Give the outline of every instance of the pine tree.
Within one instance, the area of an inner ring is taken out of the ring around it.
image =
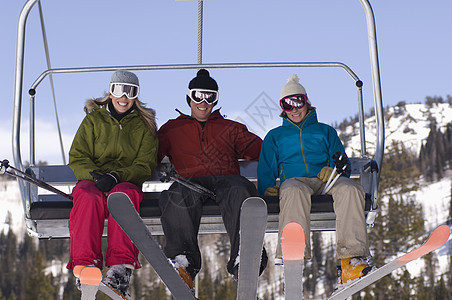
[[[199,281],[198,290],[199,296],[199,300],[208,300],[213,298],[214,294],[214,290],[211,276],[209,271],[209,267],[206,263],[203,268],[203,270],[201,278]]]
[[[448,123],[446,126],[446,129],[444,134],[445,144],[446,159],[450,168],[452,165],[452,123]]]
[[[380,266],[387,262],[387,259],[406,251],[422,242],[420,238],[424,231],[424,222],[422,208],[416,201],[411,192],[416,191],[418,186],[419,173],[415,167],[416,156],[408,151],[401,143],[394,143],[388,147],[383,163],[379,193],[388,199],[386,203],[380,202],[380,213],[374,227],[369,233],[369,238],[375,265]],[[373,294],[379,299],[408,299],[408,291],[413,285],[414,281],[406,270],[402,268],[402,275],[391,274],[381,279],[364,291],[369,298]]]
[[[68,239],[47,239],[45,240],[40,240],[39,243],[39,251],[44,257],[46,261],[50,261],[54,259],[56,257],[62,258],[64,261],[69,260],[69,252],[67,251],[70,247],[70,240]]]
[[[0,289],[2,293],[6,299],[10,299],[15,293],[18,277],[16,270],[17,254],[16,255],[17,247],[17,240],[16,236],[12,230],[9,230],[6,235],[2,232],[0,235]]]
[[[237,288],[237,284],[231,279],[231,277],[226,274],[222,274],[225,272],[220,272],[218,276],[216,278],[214,282],[214,300],[232,300],[236,299]]]
[[[435,287],[434,290],[434,299],[437,300],[450,300],[447,289],[443,276],[441,276],[439,281]]]
[[[448,295],[448,299],[452,300],[452,255],[449,255],[448,260],[448,267],[447,276],[446,276],[448,284],[447,283]],[[448,224],[451,225],[452,223],[452,183],[451,181],[450,194],[450,200],[449,213],[449,217]],[[452,249],[449,248],[449,251],[451,251]]]
[[[16,262],[17,268],[16,272],[18,278],[16,282],[16,295],[21,299],[26,299],[26,289],[29,283],[27,278],[32,275],[30,275],[30,269],[33,269],[35,266],[36,252],[37,254],[36,244],[36,240],[33,239],[26,234],[25,234],[22,241],[19,245],[17,261]]]
[[[28,273],[27,279],[26,281],[27,283],[25,291],[25,300],[44,300],[53,299],[55,288],[51,282],[50,276],[45,274],[44,271],[45,266],[43,262],[43,258],[40,252],[36,252],[35,260],[31,267],[31,269]]]
[[[324,282],[326,293],[327,295],[331,294],[334,290],[337,284],[338,275],[337,272],[337,267],[338,263],[335,254],[334,243],[333,239],[331,239],[328,244],[327,249],[325,255],[325,263],[324,270],[325,282]]]
[[[452,259],[451,255],[449,255],[448,262],[449,262],[447,275],[447,279],[448,285],[447,284],[448,294],[449,300],[452,300]]]
[[[426,254],[423,258],[425,264],[425,268],[422,273],[425,279],[426,277],[426,282],[425,284],[427,288],[430,295],[434,295],[435,289],[435,279],[437,268],[437,261],[435,257],[434,257],[432,253]]]
[[[70,276],[69,277],[65,285],[64,286],[63,296],[63,300],[76,300],[80,299],[80,292],[78,291],[76,286],[74,277]]]
[[[316,289],[319,279],[320,274],[322,267],[323,253],[323,248],[321,236],[321,232],[314,232],[311,234],[312,244],[312,259],[305,263],[303,288],[304,294],[308,294],[312,296],[316,296]]]
[[[419,161],[418,165],[426,180],[428,181],[432,181],[440,179],[444,177],[445,167],[451,162],[452,156],[452,124],[447,124],[445,133],[442,133],[437,127],[434,121],[431,125],[429,134],[426,143],[422,145],[419,157]]]

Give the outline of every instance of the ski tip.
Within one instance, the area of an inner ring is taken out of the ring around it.
[[[81,277],[80,276],[81,270],[87,266],[84,265],[76,265],[73,269],[73,275],[77,278]]]
[[[283,260],[300,260],[304,259],[305,237],[304,231],[301,225],[295,222],[292,222],[285,225],[281,237],[281,245],[283,253]]]
[[[433,239],[438,241],[438,242],[443,244],[446,243],[450,236],[451,231],[449,226],[444,224],[437,227],[429,238],[429,239]]]
[[[80,283],[83,284],[89,285],[98,286],[102,280],[102,273],[100,269],[96,267],[92,266],[89,266],[82,268],[80,272]]]
[[[250,205],[265,206],[265,207],[267,206],[265,201],[260,197],[249,197],[245,199],[242,205],[242,207],[246,205]]]
[[[284,226],[282,235],[294,235],[292,234],[298,235],[302,234],[304,238],[304,231],[302,227],[299,223],[295,222],[290,222]]]
[[[114,192],[110,194],[109,193],[107,200],[107,204],[109,208],[111,204],[121,202],[119,201],[124,201],[124,199],[130,200],[128,196],[128,195],[123,192]]]
[[[418,258],[430,252],[439,248],[445,244],[449,240],[450,234],[450,229],[448,225],[439,225],[433,232],[422,246],[415,250],[414,250],[400,258],[399,260],[403,262],[408,262]]]

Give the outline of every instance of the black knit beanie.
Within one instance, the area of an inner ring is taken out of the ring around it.
[[[197,88],[201,89],[205,89],[218,91],[218,86],[216,81],[211,77],[210,76],[209,72],[205,69],[200,69],[197,73],[196,77],[193,78],[189,83],[188,88],[191,89]],[[186,97],[188,105],[190,106],[190,102],[191,100],[189,96],[187,95]]]

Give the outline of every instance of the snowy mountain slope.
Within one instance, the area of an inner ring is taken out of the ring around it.
[[[385,114],[384,120],[385,124],[385,147],[392,144],[392,141],[400,141],[414,153],[419,154],[421,146],[426,139],[430,131],[431,118],[436,120],[437,128],[441,129],[445,127],[447,123],[452,122],[452,105],[445,103],[436,103],[430,108],[424,104],[407,104],[403,106],[398,106],[387,108]],[[358,123],[347,127],[344,133],[352,136],[347,143],[346,151],[349,156],[358,156],[360,151],[360,141]],[[375,151],[376,132],[375,127],[375,116],[365,119],[365,125],[368,156],[372,156]]]
[[[431,119],[436,119],[437,128],[443,128],[447,123],[452,122],[452,107],[448,104],[434,104],[431,108],[423,104],[406,104],[408,105],[387,108],[385,116],[385,144],[387,148],[394,141],[399,141],[414,152],[418,154],[430,131]],[[423,205],[426,223],[426,230],[430,230],[447,220],[451,198],[452,174],[450,170],[441,181],[427,184],[420,180],[420,189],[414,195]],[[7,215],[12,216],[9,222],[19,237],[25,232],[25,225],[23,221],[23,209],[17,182],[13,180],[0,180],[0,230],[8,230],[6,223]],[[275,299],[283,299],[283,293],[281,289],[282,267],[268,266],[268,281],[260,280],[260,297],[270,290],[275,292]],[[359,156],[360,142],[357,124],[346,127],[344,133],[350,137],[346,142],[346,150],[349,156]],[[366,135],[368,156],[372,156],[375,147],[374,143],[375,139],[374,117],[368,117],[366,121]],[[216,259],[217,253],[207,250],[207,259],[210,268],[214,273],[220,269],[224,270],[224,264]],[[277,234],[267,234],[265,241],[271,264],[272,263],[276,246]],[[451,247],[442,247],[437,252],[440,265],[445,266],[450,253]],[[408,270],[413,274],[417,274],[423,265],[423,261],[419,260],[408,265]],[[332,234],[325,234],[325,241],[329,241]],[[209,242],[213,248],[214,241]]]

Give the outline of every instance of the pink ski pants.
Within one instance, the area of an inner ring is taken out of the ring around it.
[[[70,214],[69,228],[70,234],[70,260],[67,266],[68,269],[72,269],[77,265],[94,265],[102,269],[103,264],[102,247],[102,236],[104,228],[104,222],[106,217],[108,218],[107,247],[105,263],[106,266],[121,264],[128,264],[133,266],[137,269],[141,267],[138,261],[138,257],[139,251],[115,221],[109,214],[107,203],[107,198],[108,194],[115,192],[123,192],[128,195],[135,208],[139,211],[139,206],[143,198],[143,193],[136,185],[126,182],[119,183],[106,195],[97,188],[91,180],[82,180],[76,184],[72,192],[73,200],[73,207]]]

